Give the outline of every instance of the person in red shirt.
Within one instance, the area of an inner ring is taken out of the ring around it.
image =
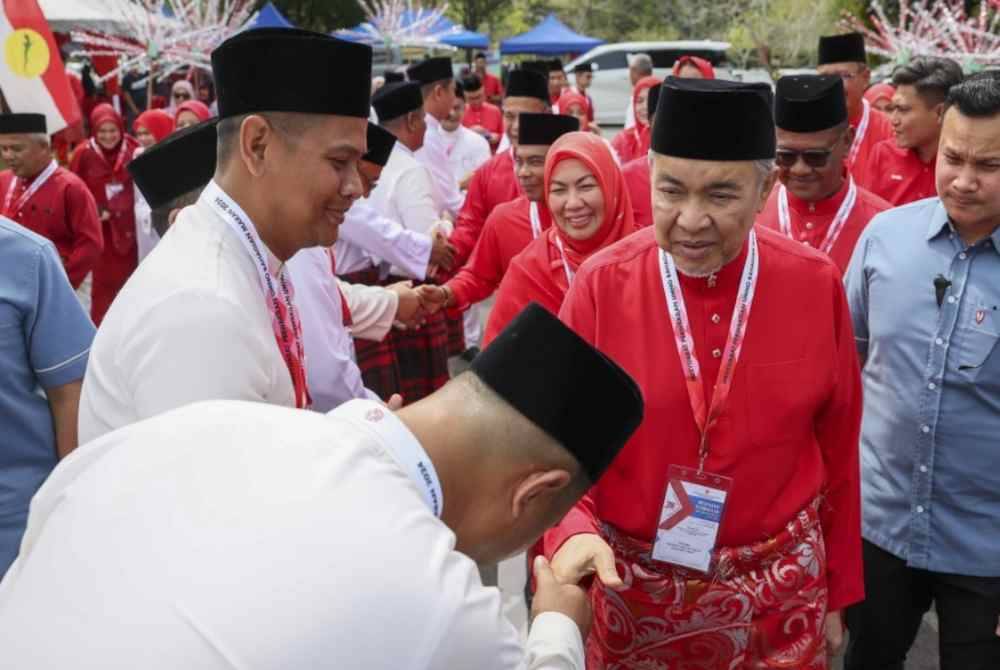
[[[557,103],[562,93],[569,85],[562,61],[559,57],[547,61],[548,67],[549,94],[550,102],[554,107]]]
[[[559,137],[578,130],[579,124],[576,118],[561,115],[524,113],[519,116],[519,142],[515,151],[518,182],[524,195],[499,206],[489,215],[477,244],[469,260],[452,279],[442,286],[425,285],[419,288],[422,300],[429,304],[462,310],[489,297],[497,290],[513,258],[549,229],[552,218],[545,201],[544,178],[546,159],[550,147]]]
[[[714,68],[709,61],[696,56],[685,55],[678,58],[673,65],[672,72],[673,76],[680,78],[709,79],[715,79],[715,73]]]
[[[891,105],[892,98],[895,92],[895,88],[889,83],[883,82],[871,86],[866,90],[863,97],[873,108],[885,114]]]
[[[753,224],[773,184],[775,141],[770,86],[715,80],[667,79],[661,92],[652,141],[655,224],[590,258],[576,274],[559,314],[566,324],[635,377],[651,410],[607,474],[543,540],[559,580],[573,584],[597,573],[590,590],[595,618],[587,647],[587,668],[696,666],[710,670],[753,667],[822,668],[843,643],[842,609],[863,599],[858,441],[861,415],[860,374],[848,307],[839,271],[823,254]]]
[[[584,261],[601,249],[614,244],[635,231],[630,200],[619,168],[606,142],[590,133],[574,132],[563,136],[552,145],[545,162],[544,194],[554,225],[530,244],[512,260],[502,281],[487,326],[483,342],[485,348],[525,306],[534,301],[554,313],[558,312],[568,289]]]
[[[478,76],[473,74],[463,79],[461,83],[463,89],[466,106],[462,121],[462,125],[484,137],[490,144],[491,152],[495,153],[503,134],[503,114],[499,107],[485,100],[486,96],[482,81]]]
[[[936,196],[935,166],[946,97],[950,88],[964,80],[961,68],[955,61],[944,58],[922,58],[896,68],[892,80],[896,90],[893,96],[889,115],[895,139],[882,141],[874,148],[863,177],[859,181],[871,191],[896,206]]]
[[[499,105],[504,95],[504,90],[501,82],[498,78],[487,71],[487,60],[485,52],[478,52],[474,59],[474,74],[478,76],[482,82],[487,101],[495,105]]]
[[[1,214],[51,241],[55,245],[73,289],[78,289],[97,263],[103,247],[102,231],[95,201],[85,184],[74,174],[58,166],[52,155],[45,116],[40,113],[0,114],[0,155],[7,168],[0,173]]]
[[[175,129],[175,123],[173,118],[163,110],[159,109],[143,111],[133,122],[134,135],[140,148],[147,149],[169,136]]]
[[[591,122],[595,122],[594,108],[592,100],[587,92],[593,81],[593,68],[591,63],[583,63],[574,66],[574,74],[575,86],[570,88],[583,97],[587,103],[587,120]],[[564,109],[560,111],[567,113]]]
[[[93,271],[91,317],[98,326],[115,297],[137,266],[136,230],[134,212],[134,191],[132,178],[127,169],[138,145],[135,139],[125,134],[123,118],[108,103],[102,103],[93,110],[89,120],[94,135],[89,141],[79,146],[72,156],[70,169],[82,179],[96,201],[101,222],[104,242],[103,252]]]
[[[583,132],[589,132],[599,136],[603,137],[602,131],[598,124],[590,120],[588,113],[588,103],[587,98],[572,88],[568,88],[563,91],[557,106],[558,113],[572,116],[578,119]]]
[[[477,242],[488,215],[499,205],[515,199],[521,194],[517,179],[513,151],[517,144],[519,114],[524,113],[549,113],[548,86],[545,77],[531,70],[515,70],[509,74],[507,93],[502,106],[506,134],[511,148],[499,152],[488,162],[475,172],[469,184],[465,202],[456,219],[455,227],[448,240],[455,248],[455,268],[461,268],[468,259]]]
[[[882,141],[892,138],[892,129],[886,116],[873,109],[863,96],[870,83],[871,73],[868,67],[864,38],[860,33],[824,36],[818,40],[818,74],[840,76],[844,82],[850,126],[855,130],[854,141],[848,155],[848,166],[858,185],[873,190],[865,180],[867,164],[872,156],[875,145]]]
[[[642,79],[635,85],[633,93],[633,107],[636,121],[634,126],[622,130],[612,139],[612,144],[623,164],[640,157],[646,158],[649,149],[650,133],[650,118],[648,114],[648,100],[650,91],[661,84],[661,80],[653,75]]]
[[[858,186],[846,168],[846,158],[855,133],[848,123],[843,83],[839,77],[818,75],[786,76],[778,80],[775,95],[775,121],[777,132],[776,162],[780,184],[773,189],[764,210],[757,220],[758,225],[772,229],[828,255],[843,273],[846,269],[861,233],[875,215],[891,207],[889,203]]]

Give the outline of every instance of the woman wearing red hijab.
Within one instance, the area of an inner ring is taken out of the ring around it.
[[[863,98],[875,109],[879,111],[885,112],[890,105],[896,89],[889,83],[883,82],[871,86],[865,92]]]
[[[695,56],[686,55],[676,59],[672,72],[673,76],[680,78],[715,79],[715,72],[713,67],[709,61]]]
[[[177,107],[174,119],[178,130],[193,126],[209,119],[212,115],[209,109],[203,102],[196,100],[190,100],[181,104]]]
[[[641,156],[646,156],[650,146],[650,127],[647,102],[650,90],[660,85],[662,80],[654,76],[648,76],[639,80],[635,85],[632,98],[635,122],[634,126],[624,129],[617,134],[611,142],[619,157],[622,165]]]
[[[554,224],[513,259],[501,284],[487,327],[483,344],[484,348],[530,302],[535,301],[553,313],[557,313],[574,275],[581,264],[595,252],[624,238],[635,230],[631,202],[620,170],[606,142],[601,138],[586,132],[574,132],[563,136],[552,145],[546,159],[544,179],[545,196]]]
[[[159,109],[143,111],[133,122],[133,130],[137,141],[141,148],[148,148],[167,137],[175,128],[174,120],[166,111]]]
[[[141,113],[133,123],[133,129],[137,140],[140,145],[133,154],[133,159],[138,156],[145,150],[163,140],[173,132],[175,127],[174,118],[164,110],[154,109]],[[137,258],[137,262],[141,262],[159,240],[159,236],[153,228],[151,222],[151,210],[138,188],[134,187]]]
[[[589,132],[600,135],[601,131],[598,125],[588,119],[588,106],[587,99],[581,94],[571,87],[565,89],[559,99],[557,105],[559,109],[559,113],[572,116],[576,118],[580,121],[580,127],[581,131]]]
[[[101,218],[105,243],[102,255],[93,272],[91,316],[95,324],[99,325],[112,301],[137,265],[137,255],[134,210],[134,189],[131,177],[126,168],[138,146],[138,141],[125,134],[124,120],[108,103],[102,103],[94,108],[90,118],[93,137],[74,152],[69,168],[84,181],[96,200]]]

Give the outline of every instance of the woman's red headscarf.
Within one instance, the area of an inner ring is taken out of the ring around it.
[[[181,112],[188,111],[192,113],[198,118],[199,122],[207,121],[212,115],[208,107],[200,101],[196,100],[189,100],[176,107],[174,118],[175,123]]]
[[[564,89],[557,103],[561,114],[570,115],[570,107],[574,105],[579,105],[585,116],[588,105],[586,98],[571,87]]]
[[[107,122],[113,122],[124,138],[125,132],[125,125],[122,116],[108,103],[99,103],[92,111],[90,117],[90,126],[92,135],[96,135],[98,127]]]
[[[148,110],[140,114],[133,123],[133,129],[136,133],[140,127],[144,128],[155,138],[156,142],[160,142],[172,133],[175,127],[174,119],[169,114],[162,110],[158,109]]]
[[[643,123],[639,120],[638,107],[639,96],[645,91],[659,86],[662,82],[658,77],[648,76],[639,80],[634,88],[632,100],[635,122],[634,127],[623,129],[613,138],[612,145],[618,154],[622,165],[648,153],[650,146],[650,122]]]
[[[579,160],[592,172],[604,197],[604,214],[601,226],[595,234],[586,240],[576,240],[565,234],[558,225],[553,225],[512,261],[500,287],[495,305],[491,313],[484,339],[484,347],[530,302],[537,302],[554,313],[558,312],[569,286],[563,261],[563,252],[570,271],[574,274],[584,261],[599,250],[620,240],[635,231],[631,201],[623,176],[606,142],[592,133],[574,132],[563,136],[552,145],[547,155],[544,175],[545,193],[548,194],[555,168],[565,160]]]
[[[864,94],[864,99],[874,107],[879,99],[884,99],[891,100],[895,93],[895,88],[889,84],[883,82],[872,86],[867,89]]]
[[[695,56],[685,55],[677,59],[673,67],[672,74],[678,77],[682,68],[686,65],[690,65],[699,70],[703,78],[708,79],[715,79],[715,72],[713,67],[709,61]]]

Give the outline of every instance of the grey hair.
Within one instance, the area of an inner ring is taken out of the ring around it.
[[[29,136],[32,141],[36,142],[40,145],[46,147],[50,147],[51,145],[50,137],[44,133],[33,133]]]
[[[775,159],[760,159],[752,161],[758,174],[760,184],[762,185],[774,170],[775,163]]]
[[[638,71],[645,76],[650,76],[653,72],[653,64],[651,56],[645,53],[638,53],[632,55],[629,60],[629,67],[635,67]]]

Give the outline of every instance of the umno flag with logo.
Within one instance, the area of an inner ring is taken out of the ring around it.
[[[45,114],[49,133],[53,134],[80,120],[81,113],[70,86],[54,37],[36,0],[0,0],[0,79],[0,88],[11,111],[22,113],[31,112]]]

